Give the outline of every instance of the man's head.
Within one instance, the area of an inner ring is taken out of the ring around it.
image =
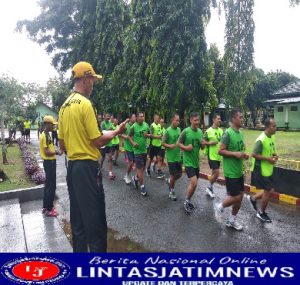
[[[180,122],[180,116],[177,114],[173,114],[171,121],[172,126],[173,128],[177,128],[179,126]]]
[[[108,122],[109,121],[111,116],[109,116],[111,115],[107,113],[106,115],[105,113],[105,121]]]
[[[97,121],[99,125],[102,121],[102,115],[98,114],[97,117]]]
[[[165,122],[164,124],[164,119],[162,118],[160,118],[160,124],[163,129]]]
[[[243,124],[243,114],[241,110],[237,108],[233,109],[230,113],[230,120],[231,122],[234,127],[241,128]]]
[[[267,118],[264,123],[265,127],[265,131],[270,135],[274,135],[276,133],[277,127],[275,120],[272,118]]]
[[[45,116],[43,122],[44,120],[44,125],[45,131],[49,131],[48,132],[53,130],[55,124],[57,124],[52,116]]]
[[[89,97],[92,93],[95,80],[99,80],[103,78],[102,77],[101,75],[96,74],[93,68],[90,63],[86,62],[79,62],[73,66],[72,71],[73,78],[75,81],[75,88],[84,95]]]
[[[200,117],[199,113],[196,112],[192,112],[190,115],[190,123],[192,128],[194,129],[199,128],[200,122]]]
[[[138,112],[137,115],[137,119],[136,117],[137,123],[142,124],[144,122],[145,116],[144,118],[144,113],[142,112]]]
[[[160,116],[158,114],[154,114],[154,122],[155,124],[159,124],[160,120]]]
[[[130,123],[133,124],[136,122],[136,115],[135,114],[131,114],[129,117]]]
[[[214,113],[213,118],[213,123],[214,127],[220,127],[221,123],[221,118],[220,114],[216,113]]]
[[[114,123],[114,119],[115,119],[113,114],[112,116],[111,114],[110,120],[113,124]]]
[[[114,118],[113,123],[116,127],[117,126],[119,122],[117,118]]]

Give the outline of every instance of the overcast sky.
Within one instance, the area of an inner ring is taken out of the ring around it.
[[[254,18],[256,27],[255,34],[255,63],[257,67],[261,68],[266,72],[279,69],[294,74],[300,78],[300,38],[298,32],[300,25],[300,7],[289,8],[289,0],[255,0],[255,11]],[[21,34],[14,31],[18,20],[25,19],[31,19],[40,13],[35,0],[10,0],[8,1],[1,1],[0,18],[1,43],[0,48],[0,74],[6,73],[24,82],[35,82],[44,85],[49,78],[53,77],[56,73],[51,64],[50,56],[37,44],[29,40],[25,34]],[[208,44],[216,42],[222,52],[224,45],[224,29],[225,23],[224,16],[221,17],[215,12],[207,29],[207,38]]]

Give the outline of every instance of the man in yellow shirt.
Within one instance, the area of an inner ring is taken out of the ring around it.
[[[44,161],[43,163],[46,179],[44,189],[43,207],[43,211],[47,216],[54,217],[58,215],[55,209],[53,204],[55,196],[56,184],[56,154],[61,155],[61,152],[54,149],[53,141],[51,139],[50,132],[52,131],[55,124],[54,120],[52,116],[44,116],[44,130],[40,136],[40,153],[41,157]]]
[[[30,135],[31,123],[29,119],[26,119],[24,123],[24,127],[25,141],[29,143],[30,143]]]
[[[106,252],[107,248],[107,229],[104,193],[101,174],[98,162],[100,155],[99,149],[125,130],[126,121],[120,124],[119,128],[113,131],[109,131],[103,134],[99,131],[95,114],[90,98],[95,80],[103,78],[96,74],[91,64],[84,62],[79,62],[73,67],[72,71],[74,82],[74,90],[61,107],[59,114],[59,141],[61,149],[67,152],[69,162],[68,166],[67,181],[70,200],[70,213],[73,243],[73,248],[74,252]]]

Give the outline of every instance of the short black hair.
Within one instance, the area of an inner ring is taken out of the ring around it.
[[[269,126],[270,128],[270,126],[272,122],[273,121],[275,120],[271,117],[268,117],[264,122],[265,128],[266,130]]]
[[[135,115],[135,113],[131,113],[130,115],[129,113],[129,118],[132,118],[133,115]]]
[[[217,118],[217,117],[221,115],[218,113],[214,113],[212,118],[213,120]]]
[[[181,117],[180,116],[178,113],[173,113],[172,117],[170,118],[173,119],[177,116]]]
[[[190,115],[190,119],[197,117],[201,117],[200,116],[198,112],[191,112]]]
[[[232,122],[233,117],[234,119],[238,113],[242,113],[241,109],[239,108],[235,108],[231,110],[230,115],[230,119]]]
[[[144,112],[142,111],[138,111],[137,114],[138,117],[140,114],[144,115]]]

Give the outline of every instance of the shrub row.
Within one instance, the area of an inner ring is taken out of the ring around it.
[[[27,145],[24,139],[19,139],[18,142],[22,155],[26,172],[34,183],[38,184],[36,185],[43,184],[45,181],[45,176],[44,171],[40,168],[36,159],[34,155],[30,150]]]

